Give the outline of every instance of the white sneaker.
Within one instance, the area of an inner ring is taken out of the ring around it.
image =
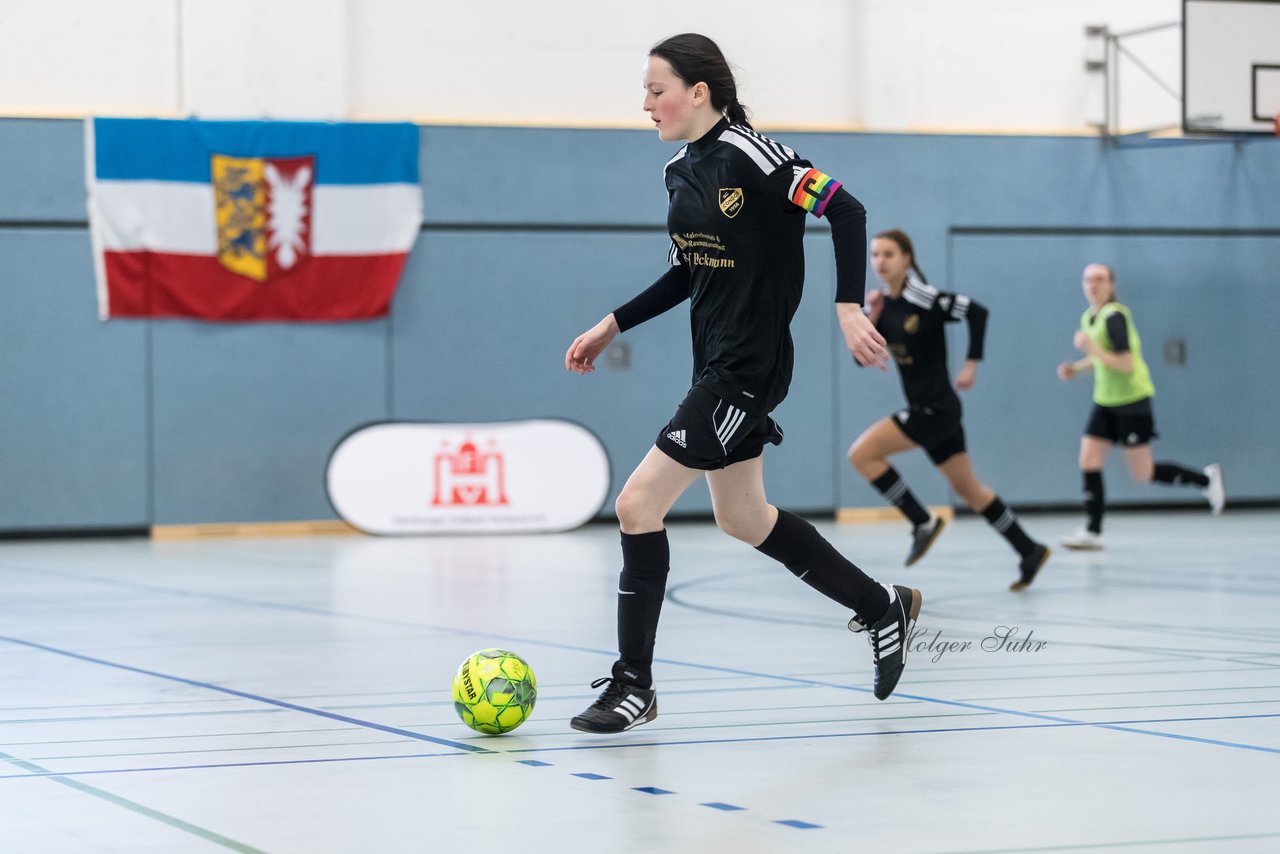
[[[1067,549],[1078,550],[1098,551],[1103,549],[1103,543],[1100,534],[1082,528],[1070,536],[1063,538],[1062,543]]]
[[[1209,480],[1208,485],[1201,491],[1208,501],[1213,515],[1217,516],[1221,514],[1225,506],[1225,492],[1221,466],[1215,463],[1204,467],[1203,472]]]

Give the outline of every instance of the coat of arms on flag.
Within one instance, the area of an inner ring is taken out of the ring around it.
[[[89,208],[102,317],[191,317],[215,320],[345,320],[385,315],[401,270],[420,228],[422,203],[418,177],[418,131],[415,125],[399,124],[92,119],[87,124]]]
[[[212,179],[214,188],[217,232],[217,257],[222,267],[260,282],[297,268],[311,252],[310,227],[314,165],[314,157],[276,158],[239,158],[214,153],[212,163]]]

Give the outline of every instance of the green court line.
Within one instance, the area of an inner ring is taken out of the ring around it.
[[[1256,834],[1147,840],[1036,847],[985,849],[942,852],[938,854],[1030,854],[1030,852],[1046,852],[1065,851],[1163,845],[1196,842],[1237,841],[1280,837],[1280,833]]]
[[[45,778],[167,825],[228,849],[246,854],[267,854],[267,852],[236,841],[206,829],[111,793],[66,777],[54,775]],[[0,758],[24,770],[35,773],[50,774],[47,769],[1,752]]]

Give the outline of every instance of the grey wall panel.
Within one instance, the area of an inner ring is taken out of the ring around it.
[[[147,482],[146,327],[138,322],[101,323],[98,319],[89,247],[83,229],[30,230],[9,228],[0,234],[0,531],[42,528],[134,527],[148,524]]]
[[[172,320],[155,322],[153,370],[155,441],[155,524],[168,524],[325,519],[334,517],[324,492],[324,471],[329,453],[344,434],[360,423],[386,419],[386,321],[373,321],[345,324],[211,324]]]

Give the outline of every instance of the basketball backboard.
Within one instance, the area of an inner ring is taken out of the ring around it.
[[[1182,128],[1184,133],[1249,134],[1277,134],[1280,111],[1280,0],[1183,0],[1183,101]]]

